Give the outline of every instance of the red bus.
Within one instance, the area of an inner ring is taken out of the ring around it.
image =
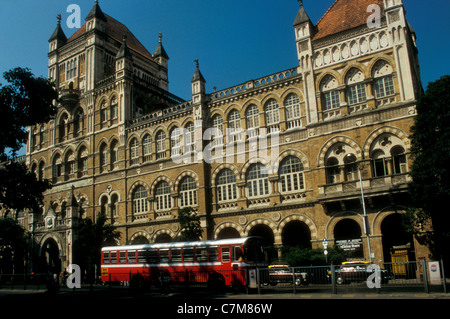
[[[263,239],[258,237],[242,238],[188,242],[162,243],[122,246],[112,246],[102,248],[101,272],[101,280],[105,282],[130,282],[130,284],[140,284],[161,285],[165,283],[205,283],[212,287],[235,286],[246,286],[250,288],[256,288],[256,267],[267,267],[267,253],[265,252]]]

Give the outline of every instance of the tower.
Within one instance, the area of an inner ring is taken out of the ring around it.
[[[295,38],[297,50],[298,60],[299,61],[298,72],[303,75],[304,83],[305,100],[307,107],[307,119],[308,123],[314,123],[318,121],[317,114],[316,92],[313,71],[313,52],[312,41],[315,30],[313,25],[303,6],[303,1],[299,1],[300,7],[293,24],[295,32]]]

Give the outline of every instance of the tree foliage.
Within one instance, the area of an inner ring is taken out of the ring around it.
[[[9,84],[0,87],[0,202],[3,207],[17,210],[30,209],[37,210],[42,203],[43,198],[42,193],[50,187],[50,183],[46,181],[38,181],[33,173],[29,172],[24,163],[18,163],[13,160],[19,150],[28,139],[26,127],[49,121],[56,113],[56,108],[53,104],[58,95],[52,83],[47,79],[34,76],[28,68],[16,68],[4,73],[4,78]]]
[[[23,259],[27,245],[27,241],[24,228],[17,223],[14,219],[8,218],[0,218],[0,272],[11,272],[14,263],[22,262],[23,265]]]
[[[186,207],[179,210],[178,214],[178,218],[180,225],[181,230],[178,239],[180,241],[197,241],[201,239],[203,231],[200,222],[200,218],[191,207]]]
[[[417,115],[412,130],[412,146],[411,150],[413,162],[411,173],[412,181],[409,186],[414,208],[407,213],[408,220],[406,223],[409,228],[410,232],[414,233],[419,240],[428,245],[432,254],[432,258],[438,259],[449,255],[450,233],[450,215],[445,207],[449,204],[450,196],[450,74],[434,82],[430,82],[425,93],[420,98],[417,105]],[[432,224],[432,232],[427,232],[425,226],[427,222]]]
[[[76,264],[80,265],[81,268],[85,270],[90,270],[92,266],[100,264],[101,248],[107,245],[114,245],[116,240],[120,238],[120,232],[116,231],[112,225],[106,223],[107,220],[105,214],[100,214],[97,218],[95,223],[89,218],[81,219],[78,231],[78,237],[74,243],[74,260]]]
[[[313,249],[296,246],[284,246],[282,250],[282,260],[288,264],[293,267],[298,266],[317,266],[326,265],[332,263],[336,265],[340,264],[345,260],[347,256],[344,251],[336,247],[332,247],[327,250],[329,254],[325,257],[323,249]]]

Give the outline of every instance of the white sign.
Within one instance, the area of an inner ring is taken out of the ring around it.
[[[327,240],[325,237],[322,242],[323,248],[326,250],[328,246]]]
[[[440,285],[442,284],[441,279],[440,266],[439,262],[428,262],[429,278],[430,284],[433,285]]]

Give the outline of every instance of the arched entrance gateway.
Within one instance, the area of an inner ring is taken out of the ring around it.
[[[348,259],[364,259],[364,254],[361,228],[359,224],[356,220],[349,218],[345,218],[336,223],[334,230],[334,237],[336,246],[344,250],[348,255]]]
[[[299,220],[293,220],[286,224],[282,231],[282,240],[283,246],[294,246],[298,247],[312,249],[311,242],[311,232],[309,226],[305,223]]]
[[[45,271],[49,271],[54,274],[58,274],[62,271],[62,267],[59,248],[57,242],[52,238],[47,238],[41,247],[41,251],[40,255],[41,257],[42,265]]]
[[[384,262],[399,262],[414,261],[416,257],[415,254],[414,240],[413,236],[405,231],[402,222],[402,215],[399,213],[393,213],[384,218],[381,224],[382,241]]]

